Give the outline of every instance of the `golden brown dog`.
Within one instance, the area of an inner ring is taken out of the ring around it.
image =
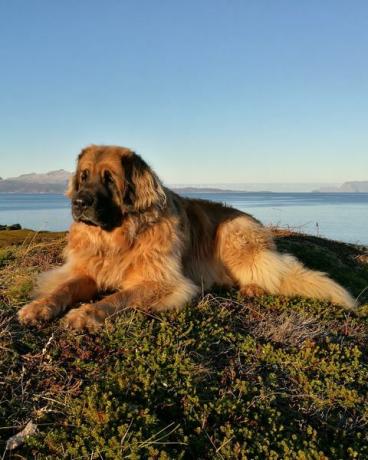
[[[30,324],[50,320],[64,312],[69,307],[81,303],[82,305],[69,311],[63,320],[67,327],[94,331],[110,316],[127,307],[156,310],[166,310],[182,307],[201,291],[214,285],[237,286],[243,295],[254,295],[262,292],[292,296],[303,296],[323,299],[352,308],[356,304],[347,291],[322,273],[307,269],[291,255],[278,253],[270,232],[251,216],[240,211],[217,203],[196,199],[183,198],[163,186],[157,176],[141,158],[129,149],[112,146],[89,146],[79,154],[77,170],[70,184],[67,194],[72,200],[72,211],[75,222],[71,226],[65,254],[66,261],[63,266],[41,275],[38,285],[38,298],[18,311],[21,323]],[[90,303],[97,295],[106,292],[111,293],[95,303]]]

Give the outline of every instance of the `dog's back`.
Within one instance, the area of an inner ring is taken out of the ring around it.
[[[356,305],[350,294],[323,273],[309,270],[291,255],[278,253],[270,231],[251,215],[219,203],[198,199],[183,198],[170,191],[173,204],[181,219],[185,239],[182,260],[184,274],[203,289],[209,289],[213,284],[238,287],[241,293],[247,296],[263,293],[280,294],[291,296],[299,295],[325,299],[350,307]]]
[[[180,216],[182,226],[184,242],[184,248],[182,258],[184,273],[197,284],[198,284],[204,289],[208,289],[214,284],[229,286],[233,283],[218,253],[219,237],[223,226],[240,217],[248,221],[252,225],[263,228],[261,223],[250,215],[219,202],[215,202],[202,199],[197,199],[182,197],[171,191],[168,191],[171,197],[175,210]]]

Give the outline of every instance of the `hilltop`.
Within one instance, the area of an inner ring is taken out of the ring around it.
[[[64,193],[71,173],[61,169],[41,174],[35,173],[23,174],[19,176],[0,180],[0,192],[15,193]]]
[[[65,243],[65,234],[23,231],[1,232],[0,266],[0,373],[1,377],[0,416],[0,456],[8,439],[32,421],[38,428],[31,438],[15,451],[19,458],[100,458],[205,459],[209,458],[290,459],[348,459],[368,457],[368,304],[354,313],[324,302],[268,296],[252,299],[239,297],[235,291],[216,290],[206,294],[179,313],[153,315],[128,309],[118,318],[108,321],[101,333],[93,337],[85,334],[73,335],[63,330],[57,322],[39,329],[22,328],[16,321],[15,314],[19,307],[28,301],[35,274],[61,263],[61,251]],[[326,270],[364,303],[368,302],[368,249],[301,234],[275,231],[279,250],[293,252],[312,268]]]

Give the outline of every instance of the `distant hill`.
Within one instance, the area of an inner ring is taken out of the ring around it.
[[[322,192],[347,193],[368,192],[368,181],[350,181],[341,185],[335,184],[306,184],[290,183],[286,184],[276,183],[220,184],[208,185],[194,184],[196,185],[174,184],[168,186],[179,194],[196,193],[212,193],[261,192],[265,193],[280,192]],[[62,169],[43,173],[30,173],[4,179],[0,178],[0,193],[49,193],[62,194],[65,192],[68,180],[72,173]]]
[[[174,191],[179,194],[192,193],[230,193],[243,192],[247,192],[244,190],[236,190],[226,189],[211,187],[179,187],[171,186],[173,187],[169,187]]]
[[[71,173],[62,169],[39,174],[33,173],[23,174],[19,176],[5,179],[0,179],[0,193],[60,193],[64,193]],[[220,192],[224,193],[229,192],[234,192],[234,190],[213,187],[173,186],[172,189],[179,193],[216,193]]]
[[[41,174],[34,173],[24,174],[19,176],[6,179],[0,179],[0,193],[52,193],[61,194],[65,192],[68,180],[71,175],[70,172],[63,170],[59,170]],[[180,194],[191,193],[218,193],[235,192],[233,190],[211,187],[173,187],[171,188]]]
[[[336,187],[322,187],[313,191],[315,192],[328,193],[328,192],[333,193],[368,193],[368,181],[350,181],[344,183],[340,186]]]
[[[66,188],[67,183],[71,173],[62,169],[54,171],[52,171],[43,174],[31,173],[5,179],[0,179],[0,192],[7,193],[64,193]]]
[[[238,192],[249,193],[267,193],[282,192],[287,193],[304,192],[310,192],[314,189],[318,190],[324,187],[338,187],[338,184],[315,183],[249,183],[242,183],[190,184],[181,183],[167,185],[179,194],[206,193],[234,193]],[[12,177],[4,179],[0,178],[0,193],[27,193],[31,194],[36,193],[49,193],[62,194],[65,192],[68,180],[72,173],[63,169],[42,173],[31,173],[23,174],[17,177]]]

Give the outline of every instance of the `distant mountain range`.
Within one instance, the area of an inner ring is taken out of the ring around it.
[[[202,186],[204,187],[183,186],[170,186],[170,188],[179,194],[194,193],[202,192],[203,193],[220,193],[218,192],[227,193],[236,193],[237,191],[235,190],[227,189],[212,187],[208,187]],[[245,189],[241,191],[245,192]]]
[[[311,184],[302,184],[274,184],[268,183],[256,184],[252,183],[246,184],[221,184],[212,186],[198,185],[193,186],[181,185],[171,185],[171,188],[179,193],[216,193],[220,192],[224,193],[237,192],[315,192],[323,193],[325,192],[346,193],[368,193],[368,181],[350,181],[341,185]],[[65,192],[68,180],[71,175],[70,172],[61,169],[40,174],[31,173],[5,179],[0,179],[0,193],[50,193],[61,194]]]
[[[13,177],[5,179],[0,178],[0,193],[50,193],[61,194],[65,192],[71,173],[62,169],[41,174],[35,173],[24,174],[17,177]],[[203,187],[180,186],[176,187],[172,187],[179,193],[189,193],[202,192],[209,193],[224,192],[224,193],[233,191],[228,189],[209,187]]]
[[[62,169],[54,171],[42,174],[33,173],[20,175],[21,176],[4,179],[0,179],[0,192],[15,193],[64,193],[66,188],[67,183],[71,173]]]
[[[315,192],[328,193],[326,192],[333,193],[368,193],[368,181],[349,181],[351,182],[346,182],[341,185],[342,186],[334,187],[322,187],[313,191]]]

